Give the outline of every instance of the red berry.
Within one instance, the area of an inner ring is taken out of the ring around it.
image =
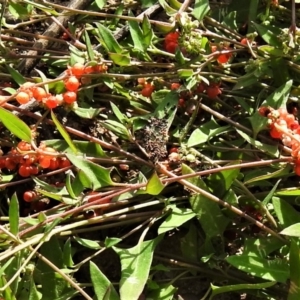
[[[40,102],[43,98],[47,97],[47,93],[44,88],[40,87],[33,87],[32,90],[32,94],[35,99]]]
[[[48,168],[51,170],[55,170],[59,168],[59,161],[55,158],[53,158],[50,160],[50,164]]]
[[[217,61],[222,64],[227,63],[230,58],[230,55],[226,54],[222,54],[218,56]]]
[[[58,106],[58,102],[56,98],[57,97],[52,95],[47,98],[45,98],[44,97],[43,102],[47,107],[47,108],[52,109],[56,108]]]
[[[22,151],[30,151],[31,149],[31,145],[28,143],[24,141],[20,141],[17,146],[18,149]]]
[[[70,104],[74,103],[77,99],[77,94],[75,92],[69,91],[63,94],[63,98],[65,103]]]
[[[95,66],[94,66],[88,65],[90,66],[85,66],[84,69],[84,74],[90,74],[95,72]]]
[[[185,107],[185,100],[182,98],[181,97],[178,101],[178,106],[181,107]]]
[[[165,38],[165,43],[173,42],[177,42],[180,35],[180,33],[176,31],[175,32],[171,32],[166,35]]]
[[[176,50],[178,47],[178,43],[176,42],[167,42],[169,43],[165,43],[165,47],[164,47],[166,51],[170,53],[175,54]]]
[[[222,92],[219,87],[218,85],[213,84],[209,86],[208,86],[206,90],[206,92],[207,96],[211,99],[215,99],[218,95],[222,93]]]
[[[0,170],[6,167],[5,162],[5,158],[0,157]]]
[[[179,89],[181,85],[179,84],[181,83],[171,83],[171,87],[170,88],[171,90],[175,90]]]
[[[146,79],[144,78],[138,78],[137,80],[138,84],[144,86],[146,83]]]
[[[147,83],[142,90],[141,93],[144,97],[150,97],[152,93],[154,90],[154,86],[153,86],[149,83]]]
[[[8,157],[6,158],[5,159],[5,167],[9,170],[14,170],[16,168],[17,164],[12,158]]]
[[[59,168],[63,168],[71,166],[71,164],[69,160],[67,158],[63,157],[61,159],[60,157],[59,164]]]
[[[94,66],[95,72],[98,73],[103,73],[107,71],[108,67],[104,64],[101,64]]]
[[[207,88],[207,84],[203,82],[200,82],[197,87],[196,90],[198,93],[203,93]]]
[[[264,117],[267,117],[268,115],[271,111],[269,107],[268,107],[263,106],[259,108],[258,111],[259,114]]]
[[[71,91],[76,92],[78,89],[80,85],[80,83],[78,79],[74,76],[71,76],[64,81],[65,87],[68,91]]]
[[[47,156],[40,156],[39,159],[39,165],[42,166],[40,167],[44,169],[49,168],[49,167],[51,163],[51,157]]]
[[[31,202],[35,199],[37,195],[36,194],[34,191],[28,191],[24,192],[23,196],[23,200],[27,202]]]
[[[27,92],[21,91],[16,95],[16,101],[20,104],[24,104],[28,103],[30,99],[30,95]]]
[[[85,68],[83,64],[79,63],[75,63],[70,69],[71,69],[72,74],[76,76],[80,76],[84,74],[85,70]]]
[[[178,148],[177,147],[173,147],[169,149],[169,153],[178,153]]]
[[[30,166],[29,169],[31,175],[37,175],[39,172],[39,168],[36,166]]]
[[[25,177],[29,177],[31,175],[31,171],[29,166],[23,165],[22,164],[19,168],[18,172],[20,176]]]
[[[278,131],[275,127],[272,127],[270,131],[270,134],[272,138],[276,139],[280,139],[282,137],[282,133]]]
[[[239,42],[244,45],[248,45],[248,41],[247,43],[248,39],[246,38],[244,38]]]

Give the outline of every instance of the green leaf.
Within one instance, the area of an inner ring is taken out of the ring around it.
[[[109,53],[109,56],[112,61],[117,65],[122,66],[129,66],[131,62],[131,61],[129,53],[130,52],[124,51],[124,53]]]
[[[116,53],[121,54],[122,52],[122,48],[114,37],[110,30],[105,26],[100,23],[96,23],[98,30],[97,32],[100,37],[101,41],[101,42],[108,52],[112,53]]]
[[[197,216],[197,218],[201,225],[205,233],[207,238],[210,238],[223,235],[223,233],[229,222],[229,220],[223,214],[218,204],[212,201],[204,196],[200,194],[194,194],[196,195],[191,195],[189,199],[192,209]],[[196,177],[194,178],[190,178],[186,180],[206,191],[209,191],[206,185],[200,177]],[[182,175],[194,173],[194,172],[191,168],[184,164],[182,166]]]
[[[277,47],[281,47],[281,43],[282,44],[278,36],[278,35],[282,32],[274,27],[263,25],[255,23],[252,23],[255,28],[257,31],[267,44]]]
[[[75,114],[82,118],[88,119],[92,119],[99,115],[103,108],[91,108],[93,107],[87,108],[77,107],[73,107],[72,110]]]
[[[183,257],[190,261],[200,262],[199,261],[199,257],[198,257],[200,245],[201,242],[199,237],[198,232],[199,229],[194,222],[190,222],[189,225],[189,229],[187,234],[182,238],[180,238],[180,246]]]
[[[113,247],[114,251],[119,255],[121,262],[121,272],[120,289],[119,288],[120,295],[121,300],[129,300],[138,299],[143,290],[148,279],[150,269],[153,257],[155,247],[161,239],[162,235],[154,239],[147,241],[140,242],[135,246],[128,249],[124,249]]]
[[[290,249],[289,257],[290,269],[290,281],[289,292],[287,300],[296,300],[300,299],[300,271],[299,273],[300,267],[300,251],[299,247],[296,242],[292,240],[291,242]]]
[[[27,124],[21,120],[16,116],[12,113],[8,111],[1,107],[0,108],[0,120],[7,129],[17,137],[29,143],[31,143],[31,131]]]
[[[75,192],[73,190],[71,178],[71,176],[70,172],[67,172],[66,181],[66,188],[69,194],[72,199],[76,199],[78,195],[79,194],[75,194]]]
[[[8,70],[8,71],[14,80],[19,86],[25,83],[26,81],[26,80],[16,69],[12,68],[8,65],[6,65],[6,67]]]
[[[165,12],[168,16],[171,16],[177,13],[177,10],[176,10],[169,6],[165,0],[159,0],[159,4],[161,5]]]
[[[146,14],[145,13],[143,19],[142,23],[143,37],[143,41],[144,49],[146,49],[151,45],[154,34],[152,29],[151,24]]]
[[[96,250],[101,249],[101,248],[98,242],[95,242],[97,241],[81,238],[74,236],[74,240],[81,245],[87,248],[88,248]]]
[[[208,185],[212,191],[214,195],[218,196],[221,199],[230,188],[235,179],[239,176],[240,172],[240,168],[238,167],[239,163],[240,162],[234,162],[229,165],[234,165],[238,166],[235,169],[222,171],[220,172],[211,174],[208,178]]]
[[[121,112],[117,106],[112,102],[110,102],[111,107],[115,115],[122,124],[123,124],[127,122],[128,122],[128,118],[123,114]]]
[[[275,90],[272,94],[268,96],[266,100],[261,104],[266,105],[276,109],[282,107],[286,107],[286,105],[290,92],[293,82],[293,80],[290,80],[288,81],[280,87]]]
[[[72,190],[77,198],[78,196],[79,198],[79,195],[83,192],[85,188],[83,184],[82,184],[80,180],[80,176],[78,174],[74,177],[76,178],[72,181]]]
[[[124,125],[119,122],[114,120],[109,119],[102,122],[103,127],[104,127],[113,132],[119,137],[123,139],[130,140],[132,140],[131,135],[128,129]]]
[[[224,259],[230,264],[242,271],[249,273],[254,276],[267,280],[275,281],[285,283],[289,277],[289,267],[285,260],[279,259],[268,260],[260,257],[255,256],[241,255],[234,255]]]
[[[83,158],[81,158],[72,154],[66,154],[67,158],[71,161],[71,163],[84,173],[88,179],[91,184],[93,190],[94,189],[95,190],[105,186],[115,185],[114,184],[110,177],[110,170],[102,167],[98,165]]]
[[[249,10],[248,19],[248,23],[250,28],[248,28],[248,33],[252,32],[254,31],[251,25],[252,22],[256,21],[258,13],[258,8],[259,0],[252,0],[251,2],[250,0]]]
[[[154,289],[148,293],[147,291],[147,299],[154,299],[167,300],[171,300],[176,299],[175,294],[177,292],[178,288],[174,287],[171,283],[164,283],[166,284],[161,284],[155,289]]]
[[[193,76],[194,72],[193,69],[179,69],[177,72],[179,76],[179,77],[184,78],[188,78],[192,76]]]
[[[10,231],[13,235],[17,235],[19,232],[19,203],[15,192],[11,198],[11,199],[9,207],[9,215]]]
[[[32,6],[30,5],[23,5],[20,3],[14,2],[10,2],[8,8],[11,14],[17,19],[23,19],[28,17],[32,9]]]
[[[98,300],[108,299],[111,300],[119,300],[120,298],[115,289],[113,285],[97,266],[96,264],[91,261],[90,262],[90,273],[91,279],[96,296]]]
[[[155,171],[148,181],[146,186],[146,190],[145,191],[141,190],[144,194],[144,192],[151,195],[159,195],[164,188],[165,187],[163,183],[161,181],[156,172]]]
[[[287,189],[283,189],[276,191],[274,195],[277,196],[300,196],[300,189],[298,188],[285,188]]]
[[[74,266],[74,263],[72,259],[72,247],[70,238],[68,238],[64,245],[63,252],[63,257],[64,265],[71,268],[72,267]]]
[[[105,157],[107,157],[106,156],[103,150],[100,145],[92,142],[72,140],[78,150],[88,156]],[[56,150],[60,152],[63,152],[72,153],[72,151],[64,140],[56,139],[54,140],[46,140],[45,142],[47,146],[51,146],[52,147]]]
[[[106,237],[105,240],[105,247],[108,248],[109,248],[116,245],[122,241],[122,239],[118,238],[112,238]]]
[[[280,232],[280,234],[290,236],[296,237],[300,237],[300,223],[295,223],[297,224],[294,224],[286,228]]]
[[[14,255],[14,258],[8,268],[7,268],[5,273],[7,280],[12,278],[15,274],[20,268],[21,264],[24,259],[24,252],[20,251]],[[18,277],[11,283],[10,288],[12,290],[13,294],[16,294],[17,292],[20,280],[20,278]]]
[[[41,298],[41,296],[37,289],[33,278],[31,276],[30,281],[29,296],[28,300],[40,300]]]
[[[57,273],[46,263],[40,259],[39,259],[37,263],[36,267],[34,271],[34,277],[36,278],[38,277],[41,284],[41,291],[43,295],[43,300],[49,300],[58,299],[59,297],[67,287],[68,283],[64,279],[57,275]],[[50,240],[43,244],[40,249],[40,253],[54,264],[57,268],[62,269],[63,267],[63,254],[59,243],[56,237],[52,237]]]
[[[244,75],[238,78],[238,80],[236,84],[233,88],[233,90],[243,89],[244,88],[254,84],[258,82],[258,78],[254,75],[255,73],[256,72],[251,72],[251,73]]]
[[[279,157],[280,154],[277,146],[270,145],[263,143],[248,136],[247,134],[240,130],[236,129],[236,130],[241,137],[242,137],[250,144],[263,152],[264,152],[274,157]]]
[[[229,125],[220,127],[220,125],[213,119],[210,120],[210,121],[202,125],[198,128],[194,130],[188,140],[187,145],[188,147],[192,147],[205,143],[211,139],[211,138],[228,130],[230,127]]]
[[[170,208],[172,212],[168,216],[164,222],[159,226],[158,230],[158,234],[161,234],[179,227],[183,224],[185,223],[196,216],[196,215],[191,209],[185,208],[178,208],[174,205],[169,205],[166,209]]]
[[[134,45],[135,48],[141,51],[144,51],[143,39],[143,35],[142,31],[137,22],[137,21],[132,20],[128,20],[129,29],[131,37],[133,41]],[[133,15],[131,14],[130,14],[131,16]]]
[[[263,206],[266,206],[270,201],[274,195],[281,180],[280,178],[275,184],[271,190],[268,194],[264,199],[262,202]]]
[[[91,42],[89,37],[88,32],[86,29],[84,32],[85,44],[87,48],[87,50],[88,56],[90,61],[94,61],[94,51],[92,47]],[[100,0],[100,1],[98,0],[98,2],[104,2],[104,3],[103,7],[105,5],[107,0]],[[97,1],[96,2],[98,5]]]
[[[9,285],[4,291],[3,294],[5,300],[17,300],[14,295]],[[5,286],[7,283],[7,281],[4,275],[0,277],[0,286],[1,288]]]
[[[260,115],[258,111],[257,111],[248,118],[250,121],[252,126],[253,132],[253,137],[257,137],[257,134],[262,130],[266,128],[267,128],[267,124],[268,120],[267,118]]]
[[[107,1],[108,0],[95,0],[96,5],[97,5],[100,10],[106,5]]]
[[[51,117],[53,121],[56,126],[56,127],[62,136],[69,146],[71,150],[75,153],[79,152],[78,151],[76,147],[73,142],[68,133],[63,126],[59,121],[53,111],[51,109]]]
[[[291,173],[291,166],[289,165],[285,165],[287,166],[284,166],[280,169],[275,171],[273,170],[275,169],[265,168],[261,170],[260,169],[261,173],[256,173],[256,175],[253,173],[249,172],[248,174],[252,175],[253,174],[252,178],[246,177],[245,175],[245,179],[244,184],[252,184],[255,182],[261,181],[265,181],[272,178],[281,178],[286,175]]]
[[[238,291],[253,290],[259,290],[270,287],[275,285],[277,283],[274,281],[272,282],[267,282],[252,284],[239,284],[223,286],[219,287],[212,284],[211,283],[212,292],[210,296],[210,299],[215,296],[219,294],[230,292]]]
[[[284,57],[282,57],[284,56],[280,57],[274,58],[276,57],[271,57],[271,65],[274,76],[273,75],[274,82],[274,87],[286,84],[291,77],[289,73],[288,64],[287,66],[286,61]]]
[[[268,45],[263,45],[258,47],[258,53],[261,53],[262,51],[263,56],[266,53],[275,57],[284,57],[284,54],[283,49],[279,49],[276,47]]]
[[[48,80],[44,73],[41,71],[37,69],[34,70],[39,74],[42,81],[40,82],[47,82]],[[45,91],[48,93],[49,93],[49,86],[50,85],[46,84],[44,86]]]
[[[273,197],[272,201],[276,215],[283,229],[284,228],[285,228],[292,225],[296,223],[300,223],[300,212],[299,212],[292,207],[292,206],[282,199],[275,197]]]
[[[284,242],[280,240],[277,238],[270,236],[266,236],[268,237],[254,238],[246,238],[244,245],[244,248],[243,255],[255,256],[262,257],[266,258],[269,254],[276,250],[277,250],[283,246],[284,246]]]
[[[204,18],[208,13],[210,11],[209,0],[196,0],[195,3],[194,8],[192,12],[193,16],[199,21],[202,21]]]
[[[159,119],[167,118],[168,120],[168,127],[171,126],[172,121],[172,117],[176,111],[178,103],[179,97],[178,93],[174,92],[176,91],[172,91],[168,93],[167,93],[160,103],[159,103],[154,112],[154,116]]]

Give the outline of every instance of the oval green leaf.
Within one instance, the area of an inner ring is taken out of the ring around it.
[[[25,122],[24,122],[12,113],[10,111],[3,109],[5,108],[0,107],[0,120],[7,129],[13,134],[17,137],[29,143],[31,143],[31,131],[29,127],[27,126]]]

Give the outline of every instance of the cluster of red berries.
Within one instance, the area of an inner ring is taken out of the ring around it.
[[[217,60],[220,64],[224,64],[228,62],[232,55],[232,53],[227,53],[225,54],[221,54],[217,56]],[[228,50],[232,50],[231,48],[227,46],[213,45],[211,47],[211,52],[213,53],[217,51]]]
[[[222,94],[222,90],[220,88],[220,83],[217,83],[213,82],[208,85],[204,82],[203,81],[199,83],[196,89],[197,92],[200,93],[206,93],[209,99],[215,99],[218,95]]]
[[[186,102],[185,98],[187,98],[184,96],[187,96],[186,93],[180,93],[180,97],[178,101],[178,107],[183,107],[181,108],[185,107],[186,103],[184,102]],[[178,90],[181,86],[181,84],[179,83],[173,82],[175,83],[171,83],[170,89],[173,90]]]
[[[298,121],[293,114],[288,113],[286,109],[282,107],[276,110],[270,107],[260,107],[259,112],[262,116],[268,117],[268,123],[270,130],[270,134],[272,138],[276,139],[280,139],[285,146],[291,148],[291,156],[295,159],[294,163],[296,164],[294,169],[296,174],[300,177],[300,125]]]
[[[174,54],[176,51],[178,47],[178,40],[180,36],[180,33],[177,31],[173,32],[171,32],[166,35],[164,41],[164,49],[168,52]]]
[[[91,78],[82,76],[93,73],[102,73],[107,71],[107,66],[105,65],[85,66],[80,63],[75,63],[72,67],[68,67],[66,73],[67,77],[64,81],[65,92],[61,94],[54,95],[48,92],[42,87],[37,86],[33,83],[29,82],[24,83],[19,89],[15,99],[20,104],[24,104],[28,103],[31,99],[35,99],[35,100],[44,104],[47,108],[52,109],[60,105],[65,104],[69,105],[74,103],[77,99],[77,93],[79,88],[81,84],[87,84],[91,82]]]
[[[47,146],[42,142],[36,152],[33,150],[31,144],[24,141],[18,143],[17,147],[8,152],[7,155],[0,157],[0,169],[6,168],[7,170],[12,171],[17,169],[20,176],[24,177],[28,177],[33,175],[37,175],[41,169],[46,169],[53,170],[62,168],[67,167],[71,165],[70,161],[64,157],[57,157],[58,152],[52,148]]]
[[[152,94],[155,89],[154,85],[153,84],[146,81],[145,78],[139,78],[138,80],[138,84],[142,87],[141,94],[142,96],[147,97],[151,97]]]

